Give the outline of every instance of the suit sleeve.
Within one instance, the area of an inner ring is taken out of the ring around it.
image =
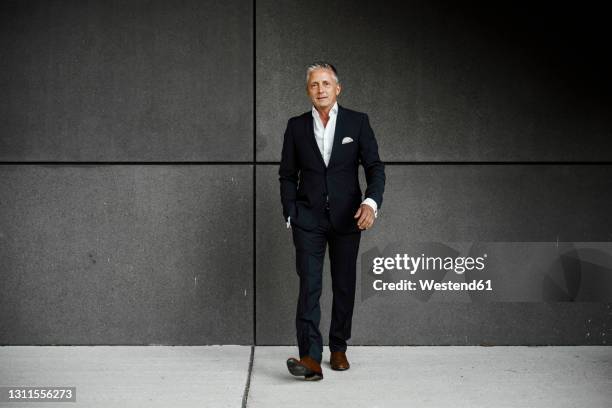
[[[386,178],[385,175],[384,165],[379,157],[377,142],[373,131],[370,125],[368,115],[364,114],[361,126],[359,142],[359,154],[361,163],[364,169],[367,185],[364,197],[373,199],[376,203],[379,211],[382,204]]]
[[[288,122],[284,135],[281,159],[279,170],[280,191],[281,201],[283,209],[283,216],[285,220],[294,215],[295,211],[295,203],[297,196],[297,190],[299,177],[298,173],[296,153],[292,130],[292,118]]]

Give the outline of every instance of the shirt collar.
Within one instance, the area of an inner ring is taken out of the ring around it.
[[[332,114],[337,115],[338,109],[338,105],[337,101],[336,101],[330,111],[330,115]],[[316,118],[318,117],[320,118],[319,112],[316,109],[313,104],[311,111],[312,111],[312,116]]]

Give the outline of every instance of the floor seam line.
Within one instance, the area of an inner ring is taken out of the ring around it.
[[[250,389],[250,384],[252,375],[252,371],[254,358],[254,353],[255,347],[253,344],[251,347],[251,351],[248,370],[247,379],[244,392],[243,393],[242,403],[241,407],[243,408],[247,408],[248,396]]]

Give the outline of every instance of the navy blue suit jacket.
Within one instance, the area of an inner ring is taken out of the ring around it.
[[[290,118],[285,131],[279,173],[281,201],[285,220],[290,216],[292,224],[309,231],[318,226],[320,217],[325,216],[325,203],[329,202],[331,224],[338,232],[345,233],[360,231],[354,216],[363,199],[358,177],[359,163],[364,167],[367,185],[365,196],[371,198],[377,203],[378,209],[382,207],[385,179],[384,165],[379,157],[377,143],[367,115],[338,105],[333,145],[330,160],[326,168],[314,135],[312,111],[308,111],[298,116]],[[341,143],[347,137],[353,140],[348,143]]]

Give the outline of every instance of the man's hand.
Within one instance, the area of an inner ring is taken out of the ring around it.
[[[358,218],[357,223],[358,227],[363,230],[371,228],[375,220],[375,216],[373,208],[366,204],[361,204],[354,217],[354,218]]]

